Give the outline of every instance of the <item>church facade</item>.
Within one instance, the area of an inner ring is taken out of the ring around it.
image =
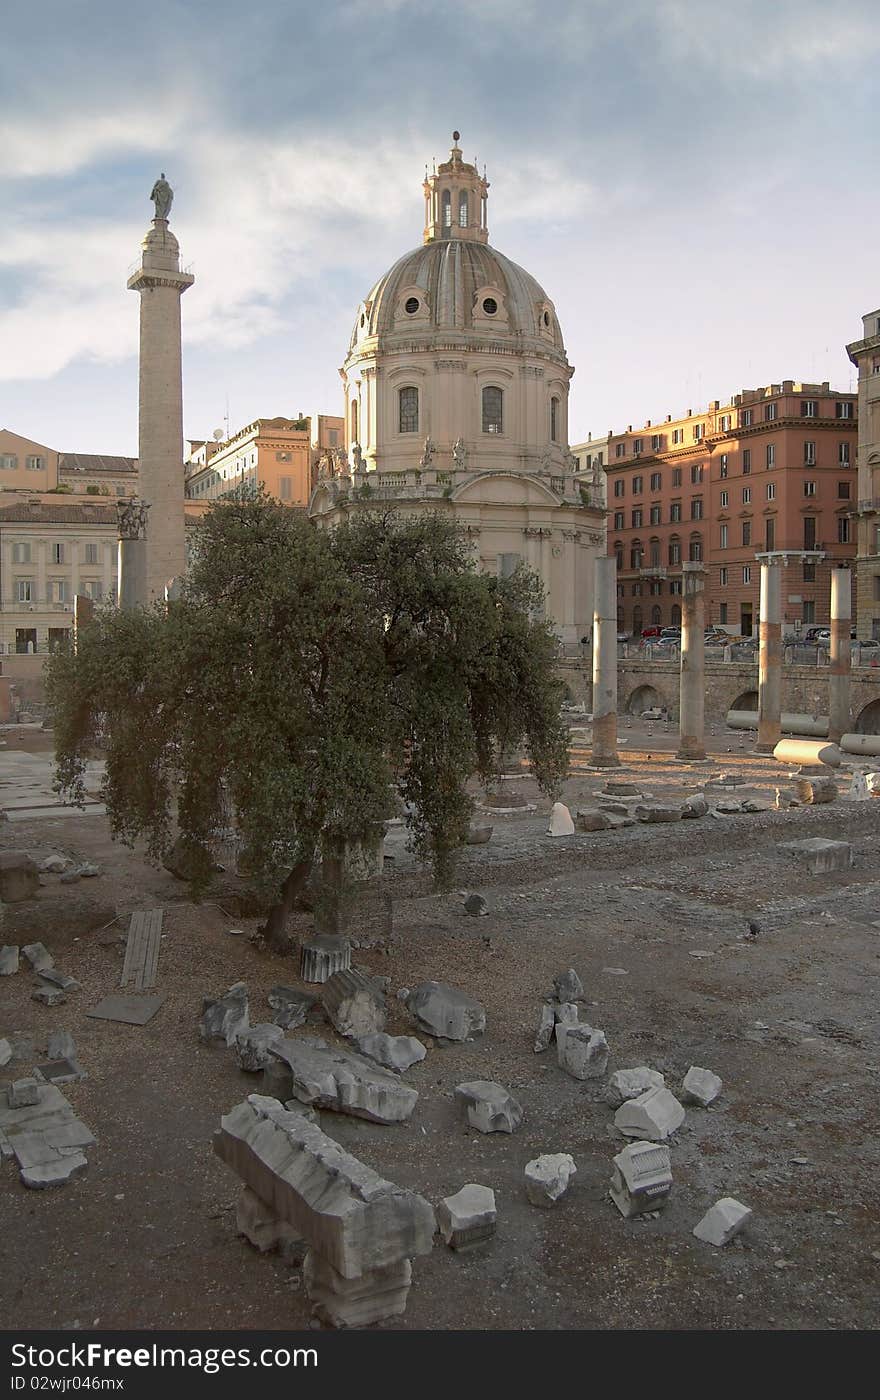
[[[541,576],[546,590],[546,611],[563,643],[576,643],[592,629],[593,560],[605,553],[605,504],[601,473],[582,472],[568,442],[568,399],[571,368],[553,303],[533,277],[488,244],[488,182],[475,165],[464,162],[456,133],[450,156],[424,181],[425,223],[422,246],[406,254],[376,283],[358,309],[342,374],[345,398],[345,448],[323,455],[308,510],[317,523],[331,525],[350,509],[383,507],[405,514],[428,509],[451,513],[465,525],[482,569],[506,577],[522,560]]]

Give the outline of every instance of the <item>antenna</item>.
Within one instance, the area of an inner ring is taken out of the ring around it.
[[[226,433],[226,437],[228,441],[229,435],[229,397],[227,391],[226,400],[226,411],[225,415]]]

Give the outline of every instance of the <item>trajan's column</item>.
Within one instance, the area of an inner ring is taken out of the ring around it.
[[[127,287],[140,293],[139,432],[139,490],[149,512],[146,530],[146,566],[143,573],[145,596],[137,601],[146,604],[163,599],[166,584],[186,571],[184,493],[180,295],[195,281],[192,274],[180,271],[178,243],[167,222],[174,193],[162,173],[149,196],[155,204],[155,217],[143,240],[141,265],[127,281]]]

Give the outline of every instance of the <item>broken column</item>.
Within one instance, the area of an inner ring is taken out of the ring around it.
[[[617,638],[616,559],[612,556],[596,558],[594,567],[593,657],[592,684],[592,763],[597,766],[619,766],[617,747]]]
[[[782,650],[781,598],[781,567],[775,562],[762,562],[760,584],[758,712],[758,734],[756,753],[772,754],[781,737]]]
[[[839,743],[844,733],[849,731],[851,719],[850,701],[851,649],[850,635],[852,610],[851,593],[851,574],[848,568],[836,567],[831,570],[831,629],[829,679],[829,742]]]
[[[677,758],[695,761],[706,757],[704,733],[705,668],[704,655],[704,598],[705,572],[702,562],[684,562],[682,566],[682,621],[680,675],[680,736]]]

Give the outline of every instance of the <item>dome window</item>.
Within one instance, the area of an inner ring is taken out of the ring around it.
[[[550,401],[550,433],[551,441],[555,443],[558,439],[559,398],[553,396]]]
[[[543,314],[543,323],[546,328],[550,328],[550,317],[549,312],[545,310]]]
[[[485,314],[489,316],[494,316],[498,310],[498,304],[494,297],[485,297],[482,303],[482,308]]]
[[[417,433],[419,429],[419,400],[418,389],[414,387],[406,387],[399,390],[399,433]]]
[[[360,317],[360,327],[363,329],[365,325],[365,315],[363,312]]]
[[[406,301],[404,307],[405,312],[409,315],[413,315],[419,310],[420,304],[418,297],[410,296]]]
[[[450,229],[452,225],[452,208],[450,191],[447,189],[442,192],[441,200],[442,212],[442,226],[444,230]]]
[[[482,389],[482,429],[484,433],[500,434],[503,430],[503,391],[497,386],[488,386]]]
[[[460,228],[467,228],[469,221],[469,204],[467,191],[462,190],[459,196],[459,215],[458,220]]]

